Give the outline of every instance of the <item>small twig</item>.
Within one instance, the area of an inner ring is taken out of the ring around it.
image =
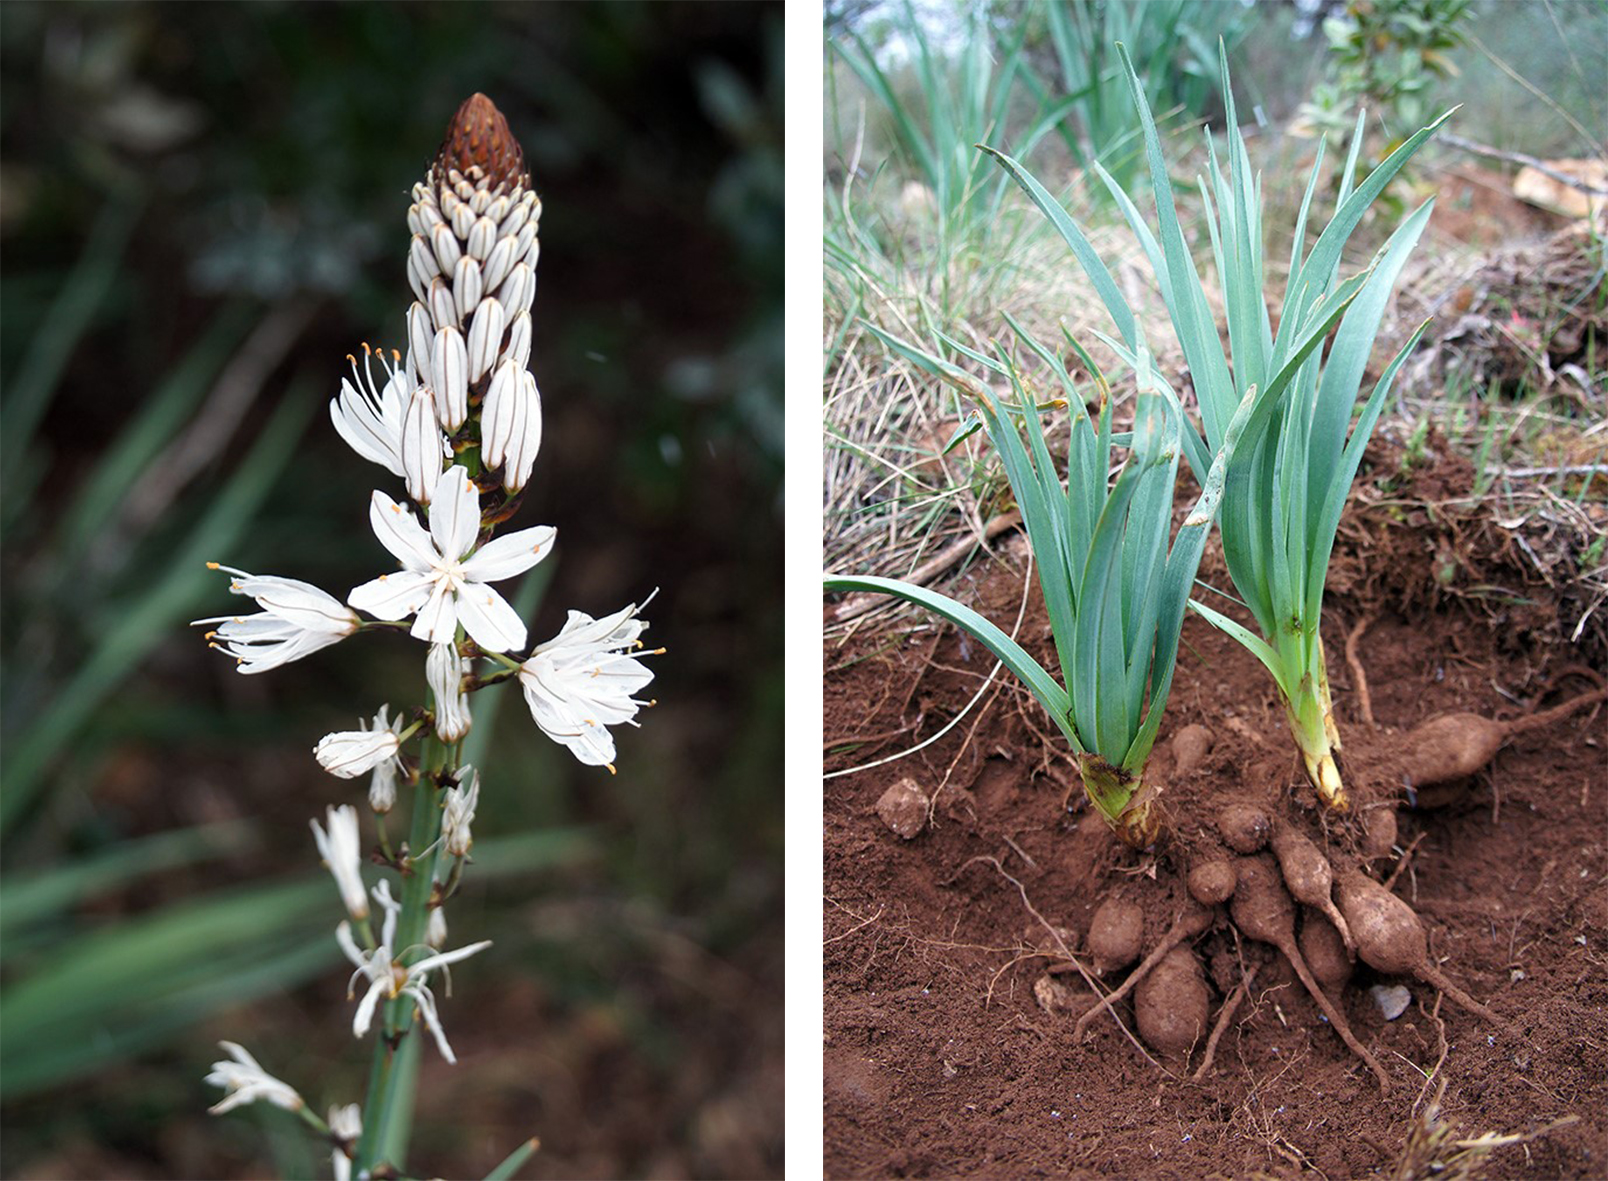
[[[1392,890],[1403,871],[1407,868],[1417,847],[1425,838],[1427,834],[1421,832],[1411,843],[1403,853],[1390,877],[1382,884],[1386,890]]]
[[[1367,678],[1358,654],[1358,648],[1361,637],[1377,617],[1373,611],[1363,615],[1348,635],[1345,644],[1345,657],[1352,676],[1358,700],[1359,711],[1364,722],[1372,729],[1378,729],[1373,713]]]
[[[1577,177],[1573,177],[1552,167],[1542,160],[1524,153],[1503,150],[1476,142],[1448,132],[1442,132],[1439,137],[1441,142],[1468,152],[1485,157],[1530,167],[1563,184],[1589,194],[1608,196],[1608,189]]]

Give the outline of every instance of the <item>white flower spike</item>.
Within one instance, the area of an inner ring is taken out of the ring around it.
[[[261,673],[309,655],[354,633],[362,623],[358,616],[332,596],[310,584],[290,578],[255,575],[209,561],[208,568],[231,573],[230,592],[253,598],[264,611],[246,616],[222,616],[194,621],[192,626],[219,625],[206,635],[212,646],[236,659],[241,674]]]
[[[461,740],[471,729],[471,717],[466,694],[463,689],[464,674],[469,670],[469,662],[461,660],[455,643],[431,644],[426,663],[427,681],[434,697],[436,734],[443,742],[452,743]]]
[[[377,537],[404,566],[400,572],[381,576],[350,591],[348,604],[382,619],[394,621],[417,615],[410,634],[430,643],[452,643],[459,623],[484,650],[506,652],[524,646],[527,629],[511,606],[487,584],[518,575],[545,558],[552,548],[556,532],[551,526],[538,526],[508,534],[474,550],[480,526],[479,495],[461,464],[451,467],[436,486],[428,533],[405,508],[377,490],[372,495],[370,521]]]
[[[356,1103],[343,1106],[332,1106],[329,1110],[328,1127],[334,1144],[332,1151],[332,1168],[335,1181],[350,1181],[352,1162],[351,1154],[362,1134],[361,1108]]]
[[[365,921],[369,913],[366,889],[361,876],[362,847],[357,810],[351,805],[326,808],[328,827],[327,833],[314,818],[310,821],[319,853],[334,877],[348,911],[354,920]]]
[[[366,1034],[380,1000],[406,995],[413,1000],[420,1016],[433,1035],[443,1058],[454,1064],[456,1059],[445,1037],[427,979],[430,972],[467,958],[490,946],[492,941],[481,941],[450,952],[433,954],[408,967],[394,961],[391,941],[394,937],[394,912],[388,910],[385,938],[372,954],[365,955],[352,937],[349,923],[343,921],[337,928],[336,937],[343,951],[356,968],[352,980],[365,976],[370,984],[354,1015],[353,1032],[359,1039]],[[349,999],[356,992],[349,986]]]
[[[616,747],[607,726],[633,722],[637,710],[646,703],[632,697],[652,680],[653,673],[635,656],[627,654],[639,647],[639,636],[647,625],[636,617],[637,607],[632,605],[600,620],[573,609],[562,631],[550,641],[538,646],[520,668],[519,677],[534,720],[549,738],[567,747],[583,764],[612,767]]]
[[[466,764],[458,772],[459,785],[447,790],[443,803],[442,841],[445,850],[450,856],[463,857],[467,855],[472,845],[471,826],[478,801],[480,778],[478,772]]]
[[[262,1100],[291,1111],[300,1110],[305,1102],[291,1086],[266,1073],[252,1055],[235,1042],[221,1041],[218,1045],[235,1059],[215,1062],[204,1080],[208,1084],[224,1087],[227,1093],[221,1101],[208,1109],[211,1114],[221,1114],[240,1106]]]

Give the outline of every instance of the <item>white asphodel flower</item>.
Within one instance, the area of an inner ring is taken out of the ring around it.
[[[435,706],[435,727],[437,735],[444,743],[458,742],[470,731],[471,719],[467,696],[463,689],[463,679],[468,666],[460,657],[455,643],[431,644],[426,663],[427,682],[434,696]]]
[[[235,1059],[215,1062],[204,1082],[225,1088],[227,1093],[221,1101],[208,1109],[211,1114],[221,1114],[239,1106],[262,1100],[291,1111],[300,1110],[305,1102],[292,1087],[267,1073],[249,1052],[236,1043],[222,1040],[218,1045]]]
[[[219,625],[205,635],[213,647],[235,658],[242,674],[260,673],[309,655],[354,633],[362,622],[352,610],[319,588],[295,579],[256,575],[210,562],[208,568],[231,573],[230,592],[253,598],[264,611],[246,616],[221,616],[194,621],[192,626]]]
[[[354,778],[396,761],[400,747],[400,732],[382,721],[383,715],[377,714],[372,727],[366,722],[361,730],[327,734],[314,746],[315,757],[324,769],[341,778]]]
[[[328,1125],[331,1137],[334,1142],[332,1153],[332,1168],[335,1181],[350,1181],[352,1159],[351,1154],[362,1134],[361,1106],[354,1103],[343,1106],[332,1106],[329,1110]]]
[[[374,766],[370,783],[369,798],[371,809],[380,814],[388,813],[395,803],[397,797],[400,763],[397,758],[385,758]],[[382,706],[373,719],[372,731],[390,730],[399,736],[405,727],[405,717],[400,714],[394,719],[388,719],[388,706]]]
[[[417,615],[410,634],[431,643],[453,642],[459,622],[484,650],[505,652],[524,646],[527,629],[511,606],[487,584],[518,575],[545,558],[552,548],[556,532],[551,526],[537,526],[499,537],[474,550],[481,521],[478,493],[461,465],[453,465],[437,483],[427,533],[410,512],[378,490],[373,493],[369,519],[378,539],[404,566],[400,572],[381,576],[350,591],[348,604],[382,619],[394,621]]]
[[[310,821],[319,853],[335,879],[349,914],[357,921],[365,920],[369,913],[366,889],[361,876],[362,846],[357,810],[349,804],[338,807],[326,807],[328,832],[314,819]]]
[[[443,1057],[452,1064],[456,1059],[446,1039],[427,979],[430,972],[467,958],[490,946],[492,941],[483,941],[449,952],[433,954],[406,968],[395,960],[393,948],[398,905],[390,901],[388,887],[383,899],[377,890],[376,897],[386,911],[381,942],[374,952],[366,954],[358,947],[351,933],[350,924],[344,921],[337,927],[336,938],[344,953],[355,966],[352,983],[362,976],[369,981],[369,988],[358,1005],[353,1022],[354,1037],[362,1038],[370,1026],[377,1006],[381,1000],[405,995],[413,1000],[420,1016],[433,1035]],[[355,989],[349,984],[348,999],[355,997]]]
[[[340,393],[330,404],[331,417],[337,432],[361,457],[385,467],[398,477],[404,475],[401,447],[404,416],[409,397],[416,385],[409,366],[396,364],[386,358],[384,352],[364,344],[365,357],[361,369],[355,357],[349,355],[356,383],[343,378]],[[387,379],[377,387],[371,363],[377,356]]]
[[[612,767],[616,748],[608,726],[634,722],[636,711],[646,703],[631,696],[649,684],[654,674],[630,651],[639,647],[639,637],[647,625],[636,617],[637,606],[632,605],[600,620],[573,609],[559,635],[538,647],[520,667],[519,678],[534,719],[548,737],[566,746],[583,764]]]
[[[467,855],[472,845],[471,826],[478,801],[480,778],[472,766],[466,765],[458,772],[459,785],[447,790],[443,802],[442,840],[445,851],[451,856],[462,857]]]

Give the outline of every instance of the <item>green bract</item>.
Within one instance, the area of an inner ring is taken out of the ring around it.
[[[1351,427],[1361,382],[1392,286],[1427,223],[1432,202],[1426,202],[1396,229],[1366,272],[1339,283],[1341,250],[1379,192],[1451,113],[1408,138],[1354,192],[1349,183],[1361,140],[1361,115],[1349,150],[1335,215],[1305,255],[1307,217],[1322,162],[1321,145],[1298,215],[1286,292],[1275,331],[1265,296],[1260,177],[1254,177],[1237,123],[1225,57],[1221,62],[1227,113],[1227,176],[1209,139],[1208,175],[1198,182],[1227,316],[1229,349],[1225,349],[1182,231],[1154,120],[1125,50],[1121,50],[1131,91],[1140,112],[1158,218],[1154,233],[1111,177],[1095,165],[1139,240],[1154,272],[1189,369],[1204,431],[1183,430],[1184,452],[1199,479],[1218,472],[1246,391],[1261,389],[1271,408],[1245,435],[1228,467],[1220,514],[1227,569],[1260,634],[1199,603],[1190,605],[1250,648],[1274,675],[1311,780],[1329,806],[1344,808],[1347,799],[1334,755],[1338,747],[1319,631],[1322,590],[1340,514],[1369,436],[1401,365],[1424,330],[1421,326],[1385,369]],[[1130,365],[1149,370],[1143,328],[1084,234],[1049,193],[1013,159],[992,152],[1067,241],[1115,322],[1119,339],[1101,337]],[[1156,377],[1156,385],[1174,408],[1182,404],[1176,392]],[[1332,344],[1320,346],[1337,325]]]
[[[1124,840],[1141,847],[1154,839],[1160,821],[1142,777],[1170,690],[1186,603],[1238,440],[1268,420],[1274,401],[1250,389],[1227,418],[1221,449],[1202,482],[1203,491],[1168,550],[1182,419],[1174,400],[1160,395],[1143,349],[1136,358],[1140,390],[1129,454],[1113,482],[1110,477],[1113,438],[1110,401],[1103,378],[1081,349],[1102,393],[1098,425],[1092,422],[1061,359],[1010,321],[1021,340],[1048,365],[1061,385],[1072,412],[1066,487],[1054,469],[1036,404],[1011,357],[1002,349],[994,360],[946,338],[945,343],[1009,382],[1027,437],[987,383],[920,349],[878,332],[888,345],[971,396],[987,432],[1001,458],[1036,558],[1064,686],[998,627],[969,608],[941,594],[894,579],[828,576],[826,589],[872,591],[900,596],[948,619],[978,639],[1030,689],[1077,751],[1082,778],[1092,803]]]

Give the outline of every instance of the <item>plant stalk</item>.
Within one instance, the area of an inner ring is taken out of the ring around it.
[[[354,1176],[384,1164],[399,1172],[404,1168],[420,1057],[420,1038],[414,1032],[414,1001],[400,996],[385,1003],[383,1027],[377,1040],[364,1110],[363,1131],[354,1162]],[[429,917],[429,909],[442,820],[440,779],[457,769],[458,747],[445,744],[426,731],[408,841],[409,861],[404,881],[393,957],[404,966],[430,953],[423,945]]]
[[[1340,750],[1340,739],[1333,715],[1333,707],[1321,638],[1314,627],[1310,634],[1310,648],[1305,643],[1308,632],[1289,637],[1294,642],[1286,644],[1282,638],[1279,646],[1286,668],[1302,671],[1299,680],[1293,680],[1285,696],[1285,707],[1290,728],[1300,750],[1308,777],[1326,807],[1336,812],[1347,811],[1349,802],[1336,757]]]

